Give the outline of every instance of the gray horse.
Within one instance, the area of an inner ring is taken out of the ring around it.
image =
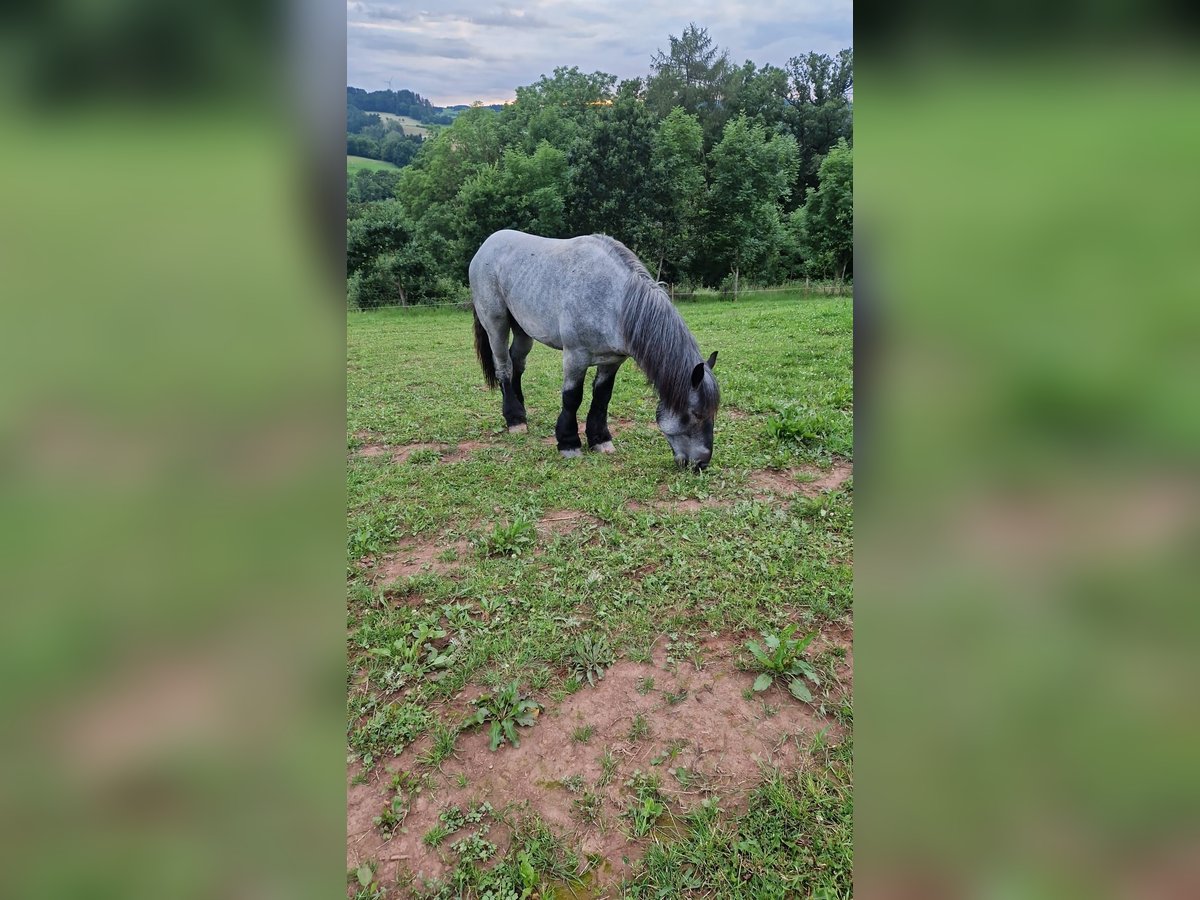
[[[604,234],[552,240],[509,229],[491,234],[475,255],[468,270],[474,309],[475,345],[487,384],[501,387],[503,416],[510,432],[527,430],[521,379],[533,340],[563,351],[562,409],[555,430],[558,448],[565,458],[582,455],[576,415],[582,401],[586,369],[597,366],[585,429],[589,447],[600,452],[614,452],[606,414],[618,368],[631,356],[660,395],[656,419],[679,465],[706,468],[712,456],[714,420],[719,401],[719,388],[712,372],[717,352],[704,361],[696,341],[665,292],[628,248]]]

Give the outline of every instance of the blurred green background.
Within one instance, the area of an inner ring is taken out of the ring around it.
[[[206,4],[128,2],[27,4],[8,10],[0,51],[0,269],[3,273],[0,370],[0,589],[5,611],[0,637],[0,688],[5,714],[0,775],[0,895],[8,897],[336,896],[343,888],[344,409],[344,307],[339,208],[332,242],[321,233],[323,197],[344,195],[342,11],[255,3]],[[307,42],[323,15],[330,46]]]
[[[126,3],[23,3],[6,9],[0,47],[0,261],[4,295],[0,381],[0,594],[6,602],[0,661],[5,711],[0,774],[0,895],[18,897],[330,896],[344,886],[344,567],[343,18],[340,5]],[[858,4],[856,144],[858,186],[856,509],[857,893],[862,896],[1200,896],[1198,628],[1200,236],[1200,69],[1170,6],[1077,4],[1049,9]]]
[[[939,18],[928,4],[889,31],[859,34],[856,106],[857,381],[856,514],[860,526],[856,570],[856,883],[861,896],[1088,897],[1200,897],[1200,719],[1197,715],[1200,548],[1200,206],[1200,69],[1188,47],[1141,30],[1131,7],[1115,10],[1124,34],[1106,27],[1109,10],[1076,7],[1063,19],[985,9]]]

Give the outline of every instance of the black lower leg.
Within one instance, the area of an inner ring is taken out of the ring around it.
[[[586,421],[585,430],[589,447],[594,449],[597,445],[612,441],[612,437],[607,425],[608,413],[608,407],[614,384],[614,379],[610,377],[602,379],[598,374],[593,387],[593,397]]]
[[[562,390],[562,409],[556,425],[555,433],[559,450],[579,450],[582,445],[578,433],[577,412],[582,400],[584,386],[581,379],[578,385]]]
[[[514,395],[521,408],[522,422],[525,418],[524,403],[524,397],[522,387],[522,381],[523,369],[519,368],[514,368],[512,379],[512,386]]]
[[[515,376],[517,380],[506,378],[501,378],[500,385],[503,399],[502,404],[502,411],[505,422],[509,428],[526,422],[526,415],[523,403],[519,400],[519,376]]]

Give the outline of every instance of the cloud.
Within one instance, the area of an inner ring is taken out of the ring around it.
[[[348,3],[348,83],[371,90],[391,85],[411,89],[441,105],[512,98],[517,86],[529,84],[558,66],[577,66],[584,71],[605,71],[623,79],[648,74],[653,53],[669,46],[668,35],[679,35],[691,21],[705,28],[737,65],[745,60],[782,65],[792,56],[813,50],[831,54],[852,44],[852,8],[849,0],[761,0],[751,3],[692,0],[682,15],[675,0],[646,0],[599,5],[592,0],[530,0],[526,2],[449,2],[425,11],[404,0],[353,0]]]

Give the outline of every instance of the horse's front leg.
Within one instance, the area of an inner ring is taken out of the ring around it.
[[[558,449],[565,458],[582,456],[581,443],[578,432],[577,412],[581,404],[584,390],[584,382],[589,361],[587,355],[564,350],[563,364],[564,368],[564,379],[562,391],[562,408],[555,429]]]
[[[615,381],[615,376],[621,364],[598,365],[593,385],[592,402],[587,416],[585,430],[590,449],[605,453],[614,453],[612,437],[607,425],[608,409]]]

